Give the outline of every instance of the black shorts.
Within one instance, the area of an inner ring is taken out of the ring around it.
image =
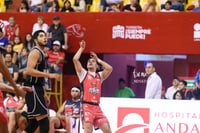
[[[32,92],[27,92],[25,98],[28,110],[27,112],[27,116],[30,117],[28,118],[35,117],[43,115],[47,115],[48,114],[48,110],[44,97],[44,90],[42,86],[41,86],[36,85],[32,86]]]

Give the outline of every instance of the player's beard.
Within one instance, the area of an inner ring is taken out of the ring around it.
[[[43,43],[38,42],[39,46],[44,47],[48,46],[47,45],[47,43],[45,44],[41,44]]]

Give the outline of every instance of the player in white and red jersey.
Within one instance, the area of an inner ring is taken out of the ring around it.
[[[84,130],[84,133],[92,133],[93,129],[93,126],[96,127],[100,128],[104,133],[111,133],[111,129],[110,128],[109,123],[106,117],[103,113],[99,105],[100,101],[101,93],[101,85],[104,80],[109,76],[112,71],[112,66],[98,58],[96,54],[93,52],[91,52],[91,57],[88,61],[87,66],[88,71],[85,70],[82,66],[79,60],[80,57],[85,48],[85,41],[81,41],[80,43],[80,47],[73,59],[75,69],[79,78],[79,80],[82,86],[81,107],[82,108],[81,113]],[[97,62],[102,65],[105,69],[103,71],[96,73],[96,70],[98,66]]]

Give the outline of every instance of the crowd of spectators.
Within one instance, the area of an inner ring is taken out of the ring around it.
[[[190,0],[191,2],[188,0],[139,0],[89,0],[22,0],[20,6],[17,10],[19,12],[83,12],[87,11],[96,12],[144,12],[170,12],[189,11],[193,11],[195,12],[200,11],[200,0]]]

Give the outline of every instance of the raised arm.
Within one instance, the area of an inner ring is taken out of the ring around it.
[[[109,76],[112,71],[112,69],[113,69],[111,65],[110,65],[104,61],[98,58],[96,54],[97,53],[91,52],[91,57],[94,59],[100,64],[104,67],[104,69],[102,73],[102,78],[105,79]]]
[[[75,67],[76,72],[79,73],[80,73],[83,67],[82,66],[79,60],[81,55],[85,48],[85,41],[82,40],[80,43],[80,47],[78,51],[76,53],[73,58],[73,62]]]
[[[54,79],[58,80],[60,79],[60,75],[56,74],[52,74],[39,71],[35,69],[36,64],[37,64],[40,59],[40,55],[39,51],[35,49],[35,50],[32,51],[29,56],[27,64],[26,73],[28,75],[30,75],[36,77],[41,77],[56,78]]]

